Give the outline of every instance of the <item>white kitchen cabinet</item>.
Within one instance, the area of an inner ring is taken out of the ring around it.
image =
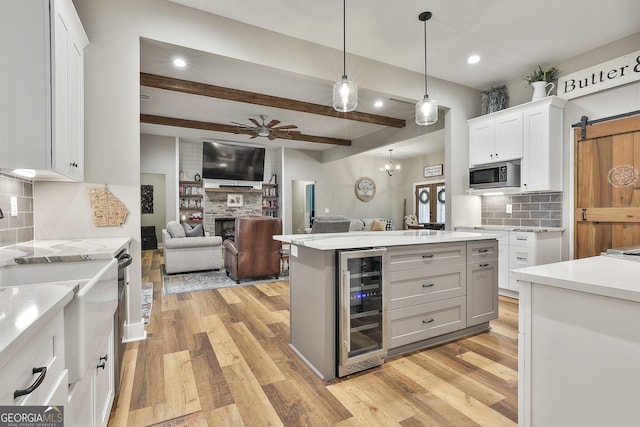
[[[110,412],[114,399],[114,371],[113,324],[102,339],[94,355],[91,368],[86,372],[83,378],[70,386],[69,391],[68,414],[67,419],[75,426],[107,427]]]
[[[12,82],[3,89],[3,96],[0,100],[0,136],[8,143],[0,145],[0,168],[9,169],[19,168],[37,170],[36,179],[81,181],[84,176],[84,69],[83,52],[88,40],[71,0],[33,0],[5,2],[0,20],[5,36],[0,38],[0,48],[5,58],[12,59],[3,70],[4,81]]]
[[[498,112],[474,119],[469,121],[469,162],[470,166],[485,164],[518,159],[522,157],[523,128],[522,124],[523,116],[521,111],[510,113],[506,113]]]
[[[566,100],[551,96],[469,120],[469,166],[473,166],[517,159],[521,159],[521,191],[562,191],[562,113]]]
[[[64,327],[62,310],[55,317],[30,340],[19,352],[19,356],[14,358],[11,363],[5,364],[0,371],[3,386],[0,390],[0,405],[65,405],[67,394],[67,372],[65,365]],[[36,383],[42,377],[41,383],[31,393],[13,398],[16,390],[24,390]]]
[[[524,132],[523,147],[523,153],[521,165],[521,191],[562,191],[562,124],[563,108],[567,101],[554,97],[548,97],[525,110],[523,125]]]
[[[532,232],[510,231],[509,250],[509,284],[508,289],[517,292],[521,289],[512,270],[532,266],[546,264],[561,261],[562,231]]]
[[[467,327],[477,325],[498,318],[498,243],[494,240],[470,242],[467,245]]]

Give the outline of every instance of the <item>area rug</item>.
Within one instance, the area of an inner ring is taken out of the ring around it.
[[[219,271],[213,270],[209,271],[186,273],[173,274],[167,275],[163,268],[163,290],[165,295],[206,290],[226,288],[232,287],[270,283],[284,281],[288,281],[288,277],[286,274],[277,279],[271,276],[269,277],[253,279],[242,279],[239,284],[233,279],[227,276],[225,270]]]
[[[153,297],[153,282],[141,283],[142,318],[145,324],[149,324],[151,314]]]

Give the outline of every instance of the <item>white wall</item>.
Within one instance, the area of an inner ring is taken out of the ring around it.
[[[170,137],[150,135],[140,135],[140,173],[157,174],[165,175],[166,179],[165,184],[165,216],[166,222],[173,220],[177,220],[178,216],[177,206],[178,202],[177,198],[178,188],[177,184],[178,178],[177,160],[176,152],[178,145],[176,138]],[[159,237],[157,242],[161,243],[161,237]],[[162,230],[156,230],[157,234]]]

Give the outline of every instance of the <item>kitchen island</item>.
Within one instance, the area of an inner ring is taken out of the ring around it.
[[[638,425],[637,397],[640,378],[640,262],[613,256],[598,256],[520,269],[513,272],[520,282],[519,333],[518,347],[519,399],[519,426],[575,425],[579,426]]]
[[[383,332],[381,336],[386,352],[384,357],[397,355],[449,341],[490,329],[489,321],[498,317],[497,273],[498,269],[497,243],[495,239],[475,233],[422,230],[333,233],[274,236],[274,239],[290,244],[290,347],[325,382],[337,377],[338,334],[340,297],[337,288],[338,268],[336,252],[376,248],[385,248],[382,266],[383,288]],[[340,344],[349,347],[345,341]]]

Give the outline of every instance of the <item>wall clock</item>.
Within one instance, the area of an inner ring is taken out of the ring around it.
[[[364,202],[371,201],[375,196],[376,191],[376,187],[375,183],[373,179],[369,177],[361,177],[356,181],[355,186],[355,193],[358,199]]]

